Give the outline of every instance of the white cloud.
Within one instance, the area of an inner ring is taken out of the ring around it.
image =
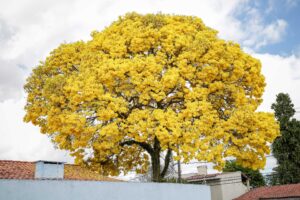
[[[24,72],[20,66],[14,61],[16,60],[4,60],[0,59],[0,102],[6,99],[17,99],[22,97],[21,93],[23,93],[21,89],[23,85],[24,79],[25,79]]]
[[[17,101],[11,100],[4,101],[0,105],[0,120],[1,124],[0,129],[0,134],[1,138],[0,143],[0,159],[25,160],[29,161],[42,160],[73,161],[68,155],[67,152],[61,151],[56,150],[53,145],[50,141],[48,137],[39,133],[39,128],[35,127],[30,124],[23,123],[23,116],[25,113],[23,107],[25,102],[23,98]]]
[[[239,41],[246,47],[254,48],[256,50],[264,46],[280,42],[285,35],[288,24],[284,19],[278,19],[269,23],[265,23],[262,11],[254,7],[250,7],[250,6],[246,4],[241,6],[237,13],[240,15],[244,15],[243,23],[240,23],[240,29],[243,30],[242,37]]]
[[[7,25],[7,24],[4,20],[0,18],[0,41],[2,44],[6,42],[8,40],[14,35],[14,31],[13,27]]]
[[[264,27],[257,27],[258,34],[255,42],[254,40],[251,46],[253,46],[257,49],[263,46],[265,46],[269,44],[273,44],[278,42],[281,41],[282,38],[285,33],[287,25],[287,22],[281,19],[280,19]]]
[[[271,111],[270,105],[275,102],[276,95],[281,92],[285,93],[289,93],[292,100],[295,106],[296,107],[300,107],[300,95],[298,91],[300,87],[300,58],[293,55],[286,57],[281,56],[277,55],[265,54],[254,54],[253,56],[261,60],[262,64],[262,72],[265,76],[267,85],[263,97],[264,101],[260,107],[260,110],[267,111]],[[300,116],[297,115],[298,119]]]
[[[263,33],[267,36],[270,41],[271,42],[275,42],[280,41],[282,34],[284,33],[287,26],[287,22],[281,19],[280,19],[267,26],[263,29]]]

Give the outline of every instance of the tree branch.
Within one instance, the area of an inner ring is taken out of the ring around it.
[[[76,65],[72,65],[72,67],[75,71],[79,71]]]
[[[173,99],[172,99],[168,102],[164,103],[166,104],[163,104],[164,107],[168,107],[173,104],[176,103],[180,103],[184,102],[184,99],[182,98],[175,98]]]
[[[122,142],[121,141],[120,146],[122,146],[122,147],[126,145],[129,146],[134,144],[138,145],[148,152],[151,156],[154,152],[153,148],[151,147],[152,146],[144,142],[138,142],[134,140],[129,140],[127,141]]]
[[[163,171],[161,173],[161,178],[165,178],[164,177],[166,174],[169,167],[170,161],[171,160],[172,150],[169,148],[167,151],[167,153],[165,157],[165,161]]]

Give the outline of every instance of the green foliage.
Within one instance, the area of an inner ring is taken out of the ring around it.
[[[276,96],[276,103],[273,103],[271,107],[274,110],[276,119],[280,122],[280,127],[283,128],[290,121],[291,117],[293,117],[295,113],[294,105],[293,104],[288,94],[280,93]]]
[[[300,121],[293,118],[295,111],[294,107],[288,94],[279,93],[276,99],[276,103],[272,104],[272,108],[275,112],[275,115],[280,124],[280,128],[281,136],[277,137],[272,145],[272,148],[274,156],[277,160],[278,166],[272,170],[276,171],[271,178],[271,184],[274,185],[281,184],[285,184],[300,183]]]
[[[258,171],[260,170],[255,170],[248,168],[243,167],[237,164],[236,161],[227,161],[224,170],[223,168],[223,172],[231,172],[240,171],[246,175],[246,176],[250,178],[250,186],[254,188],[266,185],[264,178],[260,172]]]

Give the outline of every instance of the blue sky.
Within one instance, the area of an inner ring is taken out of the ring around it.
[[[40,60],[44,60],[51,50],[63,42],[68,42],[90,39],[90,32],[94,30],[101,30],[110,24],[120,16],[133,11],[140,13],[155,13],[159,12],[172,14],[193,15],[201,18],[205,24],[219,31],[219,37],[226,40],[231,40],[240,44],[244,50],[261,61],[262,65],[262,72],[265,76],[267,85],[263,97],[264,101],[259,108],[260,111],[272,112],[270,107],[279,92],[289,93],[295,106],[300,108],[300,95],[298,91],[300,87],[300,0],[232,0],[228,1],[224,0],[128,0],[124,1],[110,0],[21,0],[0,0],[0,133],[1,137],[0,144],[0,159],[27,160],[51,160],[72,162],[72,158],[68,154],[68,152],[55,149],[47,136],[40,134],[38,127],[23,122],[24,111],[23,109],[26,97],[23,90],[23,86],[27,77]],[[276,164],[276,160],[268,157],[265,171],[270,171]],[[184,172],[196,171],[196,166],[184,168]],[[295,117],[300,118],[300,113]]]
[[[264,53],[279,54],[285,56],[293,53],[300,54],[300,36],[299,38],[300,32],[300,1],[275,0],[261,1],[255,0],[257,1],[250,1],[248,5],[252,8],[258,9],[261,14],[262,20],[267,24],[277,20],[281,19],[287,22],[287,26],[281,39],[281,40],[275,43],[264,46],[258,49],[258,53]],[[244,13],[239,13],[238,18],[244,19],[245,23],[247,23],[247,15]]]

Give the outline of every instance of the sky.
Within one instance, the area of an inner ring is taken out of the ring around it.
[[[264,100],[258,110],[271,112],[270,106],[275,101],[276,95],[281,92],[289,93],[296,108],[300,111],[300,4],[300,0],[268,0],[262,1],[232,0],[228,1],[220,0],[146,0],[142,1],[138,0],[117,1],[113,0],[43,0],[0,0],[0,137],[0,159],[36,161],[37,160],[52,160],[70,162],[74,161],[67,152],[55,149],[47,136],[40,133],[37,127],[23,122],[24,108],[26,97],[23,88],[26,79],[39,61],[45,60],[51,50],[55,48],[61,43],[90,39],[90,33],[94,30],[101,31],[104,27],[108,26],[121,15],[134,11],[142,14],[159,12],[171,14],[193,15],[201,18],[205,24],[219,31],[218,36],[223,39],[240,43],[244,51],[261,60],[262,66],[262,72],[265,76],[267,85],[263,96]],[[276,164],[276,160],[268,156],[265,172],[270,171]],[[183,166],[183,172],[196,172],[196,166]],[[300,118],[299,111],[295,117]]]

